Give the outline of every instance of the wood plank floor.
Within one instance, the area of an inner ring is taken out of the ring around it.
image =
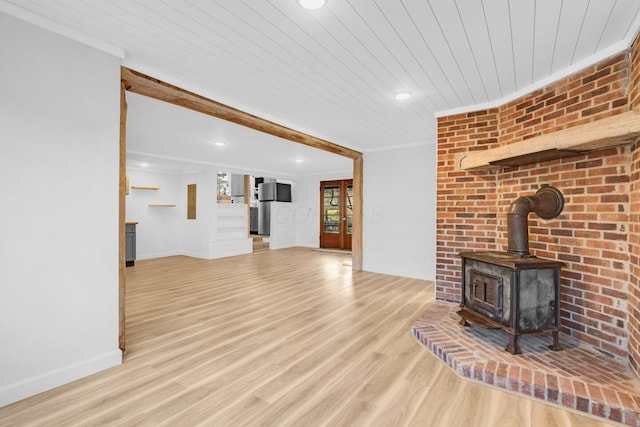
[[[41,394],[0,409],[0,426],[168,425],[173,426],[359,426],[603,426],[608,424],[566,410],[520,397],[461,378],[410,336],[410,325],[435,297],[431,282],[350,270],[348,256],[299,248],[293,248],[209,261],[180,257],[141,261],[127,270],[127,331],[128,349],[123,365]]]

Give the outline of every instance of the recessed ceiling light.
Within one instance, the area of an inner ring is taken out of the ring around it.
[[[141,167],[145,167],[145,168],[149,166],[149,164],[145,162],[140,162],[139,165]]]
[[[412,93],[407,91],[402,91],[404,92],[399,92],[394,95],[394,98],[397,100],[405,100],[410,98],[411,96],[412,98]]]
[[[312,10],[318,9],[322,7],[324,5],[326,0],[298,0],[301,6],[307,9]]]
[[[302,159],[301,159],[295,159],[295,162],[299,164],[304,162],[303,161]]]
[[[223,141],[214,141],[213,145],[220,147],[225,146],[225,142]]]

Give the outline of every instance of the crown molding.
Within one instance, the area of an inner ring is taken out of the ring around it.
[[[0,0],[0,12],[4,13],[11,16],[58,34],[101,51],[121,59],[125,59],[125,50],[97,39],[89,36],[80,32],[31,12],[18,7],[3,0]]]
[[[497,108],[510,102],[529,94],[534,91],[548,86],[554,83],[617,54],[627,51],[633,41],[633,37],[631,40],[625,39],[599,52],[553,74],[549,76],[500,99],[478,104],[465,106],[452,109],[439,111],[434,114],[435,118],[439,118],[493,108]]]

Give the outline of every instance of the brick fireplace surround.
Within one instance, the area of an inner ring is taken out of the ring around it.
[[[566,266],[561,273],[561,330],[564,335],[614,360],[628,365],[638,378],[640,371],[640,141],[572,157],[516,167],[505,167],[492,171],[463,171],[456,164],[462,154],[524,141],[530,138],[595,121],[640,107],[640,35],[628,51],[614,56],[564,79],[496,108],[438,118],[437,229],[437,260],[436,299],[460,302],[461,250],[507,250],[506,213],[510,203],[520,196],[533,194],[541,185],[548,184],[561,190],[566,200],[564,211],[558,218],[547,222],[532,214],[529,219],[530,250],[533,255],[564,262]]]

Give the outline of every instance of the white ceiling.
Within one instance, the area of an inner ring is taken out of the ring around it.
[[[128,109],[127,120],[127,168],[139,169],[142,162],[148,165],[143,169],[164,172],[183,173],[214,169],[228,172],[287,179],[299,176],[317,175],[332,172],[339,174],[352,171],[352,160],[276,137],[232,123],[133,93],[127,92]],[[216,146],[213,142],[226,142],[223,147]]]
[[[363,152],[436,141],[436,115],[498,104],[628,47],[640,27],[640,0],[328,0],[324,8],[314,11],[303,10],[295,0],[0,0],[0,11],[13,5],[54,22],[51,28],[63,26],[87,37],[84,41],[125,50],[124,65],[272,121]],[[263,161],[268,157],[253,148],[246,148],[244,161],[201,146],[221,133],[233,143],[235,138],[269,144],[273,137],[249,136],[220,125],[219,121],[182,114],[179,120],[172,116],[180,114],[162,103],[132,97],[130,126],[142,126],[130,131],[129,150],[160,154],[164,157],[196,160],[295,175],[300,173],[300,165],[251,163],[250,158],[255,151]],[[411,91],[415,96],[404,102],[394,101],[393,94],[402,90]],[[344,163],[322,164],[320,169],[344,170]],[[170,122],[177,126],[164,132],[148,130]],[[310,160],[303,169],[311,174],[314,156],[306,152]],[[197,123],[193,126],[178,127],[183,122]]]

